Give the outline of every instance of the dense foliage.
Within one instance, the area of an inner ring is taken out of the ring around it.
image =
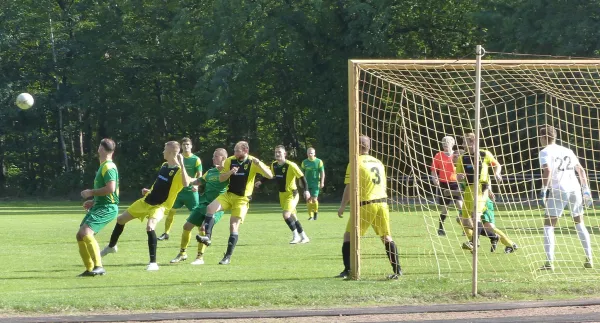
[[[225,147],[231,152],[234,142],[248,139],[253,154],[265,160],[272,160],[272,148],[279,143],[288,146],[293,160],[302,161],[306,147],[314,146],[326,165],[328,179],[326,192],[338,195],[347,159],[347,59],[352,58],[455,58],[473,55],[475,44],[482,44],[489,49],[546,54],[592,56],[598,48],[600,3],[580,0],[472,0],[458,1],[436,0],[247,0],[213,1],[203,0],[155,1],[5,0],[0,15],[0,196],[67,196],[90,184],[97,166],[96,148],[100,138],[111,137],[119,144],[116,159],[121,175],[121,191],[124,196],[137,194],[139,187],[148,184],[161,161],[164,141],[190,136],[207,168],[214,148]],[[19,92],[31,92],[37,101],[33,109],[22,111],[15,107],[14,100]]]

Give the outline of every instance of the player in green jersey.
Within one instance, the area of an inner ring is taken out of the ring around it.
[[[169,239],[169,234],[173,225],[176,210],[184,206],[184,205],[188,208],[189,212],[199,204],[198,185],[190,185],[190,186],[183,188],[179,194],[172,208],[168,212],[165,221],[165,232],[157,239],[160,241]],[[200,158],[192,153],[192,143],[190,138],[184,137],[182,140],[182,147],[185,167],[188,175],[194,180],[202,176],[202,164]]]
[[[188,256],[186,251],[191,238],[191,232],[194,227],[201,227],[206,215],[207,206],[221,194],[227,191],[228,182],[221,182],[219,178],[225,160],[228,156],[227,151],[221,147],[215,150],[212,160],[215,167],[210,169],[200,178],[191,184],[196,185],[204,186],[204,193],[199,197],[200,203],[192,211],[183,227],[183,231],[181,239],[180,251],[176,257],[170,263],[177,263],[187,260]],[[198,253],[195,261],[190,264],[195,265],[199,265],[204,264],[203,256],[208,245],[202,243],[198,243]],[[224,212],[220,211],[213,215],[215,223],[219,222]],[[200,228],[200,232],[203,236],[206,233]]]
[[[319,203],[318,198],[320,191],[324,186],[325,178],[324,166],[322,160],[316,157],[316,152],[314,148],[308,148],[307,153],[308,158],[303,161],[301,165],[301,168],[305,175],[308,186],[310,197],[307,201],[307,207],[309,215],[309,220],[317,220]]]
[[[98,150],[100,165],[95,177],[93,189],[86,189],[81,192],[81,196],[85,199],[93,196],[93,200],[88,200],[83,205],[87,212],[82,222],[76,235],[80,255],[86,268],[87,269],[78,276],[85,277],[89,277],[106,274],[101,259],[99,246],[94,236],[98,232],[114,219],[118,216],[119,190],[119,183],[117,167],[112,160],[112,156],[116,147],[115,141],[107,138],[101,140]]]

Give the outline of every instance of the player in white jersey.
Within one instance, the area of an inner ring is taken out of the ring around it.
[[[586,172],[580,164],[578,159],[572,150],[555,143],[557,132],[553,126],[545,125],[540,128],[538,133],[541,146],[546,147],[541,150],[539,157],[542,170],[542,186],[541,197],[545,207],[544,230],[544,247],[547,258],[546,263],[539,269],[546,270],[554,270],[554,253],[555,245],[554,228],[565,207],[568,206],[586,256],[584,268],[593,268],[592,254],[590,236],[584,224],[583,217],[583,203],[590,207],[592,202],[590,189],[588,185]],[[578,181],[576,174],[580,177]]]

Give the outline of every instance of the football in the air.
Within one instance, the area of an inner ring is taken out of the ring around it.
[[[15,102],[18,107],[23,110],[26,110],[32,107],[34,103],[34,100],[32,96],[28,93],[22,93],[20,94],[19,94]]]

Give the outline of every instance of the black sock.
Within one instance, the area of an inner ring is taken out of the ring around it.
[[[236,232],[232,232],[234,233],[231,233],[228,240],[228,244],[226,254],[227,256],[231,256],[237,243],[238,239],[238,233]]]
[[[314,220],[317,220],[318,213],[316,211],[314,214],[314,218],[313,216]]]
[[[349,241],[347,242],[343,242],[342,251],[343,260],[344,266],[344,271],[350,271],[350,243]]]
[[[295,225],[299,234],[301,234],[303,231],[303,229],[299,221],[297,221],[296,220]]]
[[[205,235],[210,239],[212,235],[212,230],[214,226],[215,222],[214,219],[213,214],[206,214],[206,216],[203,225],[204,223],[204,227]]]
[[[288,217],[290,218],[284,219],[289,228],[292,232],[297,229],[296,226],[296,224],[293,218],[292,217]]]
[[[114,248],[116,245],[121,234],[122,234],[125,225],[123,224],[116,223],[116,224],[111,235],[110,241],[108,246],[112,248]]]
[[[152,231],[147,231],[148,241],[149,254],[150,258],[150,263],[156,263],[157,240],[157,238],[156,234],[154,230],[150,230]]]
[[[397,248],[395,243],[394,241],[386,242],[388,241],[384,242],[387,255],[392,267],[395,274],[399,274],[400,273],[401,267],[399,262]]]
[[[439,227],[439,229],[443,229],[443,223],[447,217],[447,215],[445,214],[440,214]]]

